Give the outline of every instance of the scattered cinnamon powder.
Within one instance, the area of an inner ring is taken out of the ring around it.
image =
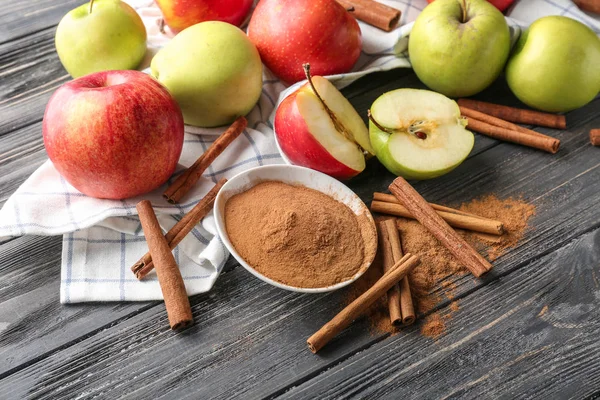
[[[510,248],[514,247],[522,238],[525,232],[529,218],[535,214],[535,206],[526,203],[520,199],[509,198],[504,200],[499,199],[493,195],[488,195],[483,197],[461,205],[460,209],[463,211],[486,217],[493,219],[502,221],[504,225],[506,233],[502,236],[502,240],[498,243],[479,237],[472,233],[467,234],[473,242],[480,241],[489,245],[487,249],[487,257],[490,261],[494,261],[503,254]]]
[[[359,271],[365,258],[365,247],[358,219],[350,208],[329,196],[315,190],[300,186],[294,186],[275,181],[266,181],[230,198],[225,205],[225,223],[229,238],[237,251],[245,261],[260,273],[278,282],[295,287],[307,288],[326,287],[349,279]]]
[[[408,277],[417,313],[421,315],[428,313],[443,301],[452,299],[456,282],[460,277],[469,273],[467,269],[457,262],[451,253],[417,221],[398,217],[397,222],[401,237],[403,250],[414,254],[420,257],[422,263],[414,269]],[[520,199],[509,198],[502,200],[493,195],[488,195],[461,205],[460,209],[477,215],[503,221],[506,233],[498,238],[465,231],[459,231],[469,244],[473,245],[491,261],[496,259],[518,243],[522,238],[526,230],[529,218],[535,214],[535,207]],[[459,307],[455,300],[445,311],[443,317],[438,310],[426,317],[421,326],[421,333],[434,339],[445,332],[445,323]],[[385,298],[374,304],[367,314],[371,321],[371,326],[376,333],[394,332],[387,314],[387,305]],[[350,302],[369,288],[381,273],[377,265],[373,265],[365,275],[365,279],[358,280],[349,291],[345,301]],[[440,287],[444,289],[444,297],[440,293]],[[370,270],[376,269],[375,273]]]
[[[421,329],[421,333],[425,336],[435,338],[440,336],[445,333],[446,329],[445,323],[443,318],[441,317],[439,313],[435,313],[426,317],[424,321]]]

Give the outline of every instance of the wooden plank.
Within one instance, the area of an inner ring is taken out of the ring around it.
[[[207,295],[193,297],[192,301],[195,323],[193,327],[178,335],[169,331],[164,308],[150,309],[130,319],[132,324],[119,324],[109,328],[103,333],[92,336],[31,366],[0,380],[0,397],[18,398],[26,395],[41,398],[69,398],[73,393],[85,391],[88,396],[122,397],[127,394],[137,397],[152,397],[152,393],[165,393],[181,385],[191,385],[198,396],[203,393],[213,398],[223,398],[236,393],[248,397],[255,397],[256,392],[265,393],[278,389],[282,383],[291,383],[308,370],[317,372],[339,359],[338,353],[315,363],[314,356],[306,349],[305,338],[314,330],[311,321],[316,315],[323,319],[332,302],[338,303],[341,292],[324,295],[309,295],[282,291],[258,280],[241,268],[237,268],[220,276],[214,291]],[[337,351],[355,353],[356,341],[350,340]],[[229,374],[226,370],[233,368],[245,370],[240,374]],[[69,385],[64,385],[64,373],[71,375]],[[349,331],[360,335],[359,324]],[[369,345],[373,339],[366,335],[364,346]],[[278,369],[277,364],[287,366]]]
[[[48,82],[52,82],[53,77],[58,77],[59,81],[56,83],[56,87],[61,83],[60,78],[55,72],[49,75],[44,75],[39,81],[34,79],[32,84],[23,84],[30,81],[31,76],[38,77],[46,73],[48,65],[39,61],[35,53],[39,52],[40,59],[54,66],[53,68],[59,67],[57,71],[62,68],[55,57],[53,61],[47,58],[54,53],[50,51],[53,33],[43,32],[39,32],[37,36],[40,42],[39,46],[32,46],[28,45],[29,42],[25,40],[18,45],[11,47],[11,51],[5,52],[0,50],[0,54],[5,55],[8,60],[13,63],[3,70],[0,66],[0,71],[5,72],[5,76],[0,74],[4,79],[7,78],[10,84],[6,86],[9,90],[2,92],[0,103],[5,99],[12,99],[0,105],[0,114],[3,118],[0,121],[0,134],[8,132],[12,132],[16,129],[26,130],[32,122],[41,120],[41,115],[47,99],[52,92],[44,92],[49,86],[41,87]],[[72,307],[62,307],[58,305],[58,279],[48,285],[46,291],[39,291],[34,290],[26,292],[21,299],[21,304],[36,304],[34,300],[38,298],[46,298],[44,304],[35,305],[36,309],[44,311],[35,314],[45,319],[44,314],[46,309],[54,309],[48,316],[48,322],[53,318],[66,318],[69,323],[64,326],[64,331],[73,332],[73,335],[66,334],[70,338],[77,337],[81,338],[102,336],[104,335],[95,331],[112,323],[111,315],[115,318],[119,318],[118,315],[113,315],[111,309],[101,307],[98,313],[92,312],[88,319],[74,317],[70,318],[69,315],[65,315],[65,309],[68,311]],[[16,340],[21,340],[13,350],[12,354],[21,355],[25,356],[12,365],[20,367],[38,360],[42,360],[51,355],[61,353],[60,349],[64,346],[69,347],[76,339],[72,339],[64,341],[59,337],[57,339],[53,334],[55,331],[46,328],[42,328],[38,336],[34,336],[31,342],[26,334],[21,338],[13,338]],[[374,339],[364,335],[364,327],[357,326],[354,330],[346,333],[350,338],[349,345],[345,348],[336,347],[334,351],[335,355],[325,363],[320,364],[313,368],[312,361],[301,368],[295,369],[296,373],[292,376],[288,376],[284,383],[291,384],[298,381],[296,379],[304,379],[318,373],[323,369],[336,363],[352,354],[362,347],[379,339]],[[375,98],[389,87],[390,89],[398,86],[419,84],[413,74],[404,75],[405,79],[398,79],[394,81],[389,78],[390,74],[379,78],[372,76],[363,79],[382,79],[372,86],[374,89],[365,91],[360,89],[360,83],[355,86],[358,87],[357,92],[353,97],[353,102],[362,114]],[[353,188],[357,189],[362,193],[364,198],[369,198],[373,190],[381,190],[380,185],[386,185],[391,181],[391,175],[384,170],[375,160],[372,160],[369,167],[369,171],[350,183]],[[437,191],[434,183],[418,183],[419,188],[425,191],[432,196],[438,196],[444,201],[446,192],[441,190]],[[504,156],[516,158],[524,154],[528,156],[531,154],[529,150],[512,150],[512,145],[503,145]],[[478,138],[477,143],[476,154],[481,150],[482,151],[498,145],[496,142],[486,138]],[[458,201],[469,199],[470,194],[463,191],[453,192],[457,188],[450,185],[445,190],[452,192],[451,200]],[[325,315],[325,319],[332,313],[339,302],[335,302],[333,305],[328,303],[319,304],[319,311]],[[276,331],[275,333],[282,335],[282,340],[278,344],[285,345],[291,342],[297,344],[298,340],[297,336],[288,337],[285,332]],[[17,176],[9,177],[5,182],[11,182],[12,187],[16,188],[15,183],[27,175],[22,173]],[[243,329],[236,330],[234,326],[220,324],[217,328],[232,329],[232,334],[243,335]],[[556,246],[560,245],[570,237],[575,236],[562,236],[552,243]],[[85,325],[90,321],[96,318],[101,318],[103,322],[91,327]],[[482,176],[475,176],[469,182],[473,185],[479,185],[482,181]],[[262,360],[266,367],[270,366],[273,360],[265,354]],[[26,152],[31,151],[31,155],[39,156],[40,152],[33,151],[24,144],[21,149]],[[278,390],[276,384],[266,387],[262,393],[271,393],[268,391]],[[288,365],[293,362],[293,354],[283,354],[284,359],[289,361]],[[310,314],[305,313],[297,316],[299,318],[310,321]],[[174,340],[170,340],[176,350],[181,344],[177,338]],[[92,310],[97,307],[83,306],[80,312],[87,313],[88,309]],[[240,380],[237,389],[242,390],[248,383]],[[241,363],[248,363],[248,358],[237,358],[234,361]],[[486,166],[486,162],[479,158],[480,162],[473,164],[469,164],[471,167],[478,166],[482,163]],[[214,291],[212,296],[223,296],[223,290]],[[60,247],[47,250],[54,253],[58,257]],[[14,108],[8,108],[7,114],[1,114],[6,111],[3,105],[18,106]],[[17,248],[19,252],[27,253],[27,246]],[[29,68],[28,63],[33,63],[30,69],[25,73],[21,73],[22,68]],[[527,256],[525,252],[516,258],[523,260]],[[48,336],[48,341],[44,344],[40,341],[44,336]],[[36,276],[44,271],[34,267]],[[252,365],[246,365],[245,371],[252,371]],[[533,166],[541,165],[541,159],[533,163]],[[158,311],[152,314],[154,318],[162,314]],[[15,249],[9,251],[10,257],[14,256]],[[23,286],[19,286],[19,290],[26,291],[27,287]],[[245,309],[239,315],[247,314],[249,310]],[[221,352],[218,356],[228,355],[228,352]],[[55,299],[47,295],[52,293],[56,294]],[[570,161],[575,164],[579,155],[575,155],[575,160]],[[268,346],[264,346],[263,351],[268,353]],[[561,181],[567,185],[571,185],[573,182]],[[268,319],[267,321],[256,321],[256,323],[269,323]],[[209,375],[214,377],[217,371],[213,371]],[[218,347],[219,341],[215,339],[213,342]],[[381,86],[381,81],[385,81],[386,86]],[[218,334],[218,330],[212,330],[213,334]],[[7,186],[7,190],[2,192],[7,193],[11,187]],[[53,91],[54,82],[49,85]],[[549,172],[556,174],[556,168]],[[197,346],[197,343],[190,343],[190,346]],[[44,350],[36,352],[30,349],[36,349]],[[221,379],[221,385],[228,381]],[[3,60],[0,65],[5,66],[6,64]],[[48,279],[40,275],[38,278],[42,279]],[[21,267],[29,264],[22,262]],[[60,376],[56,379],[63,379],[64,384],[64,377]],[[0,168],[4,165],[0,159]],[[222,363],[223,360],[217,360],[216,363]],[[127,314],[127,318],[132,317],[132,314]],[[268,333],[269,337],[275,337],[270,333]],[[245,271],[237,271],[236,273],[242,273]],[[187,375],[188,371],[181,371]],[[257,287],[258,293],[262,290]],[[19,65],[16,69],[11,67]],[[305,338],[300,338],[301,343]],[[39,146],[39,138],[36,145]],[[23,166],[28,165],[24,161]],[[248,303],[244,307],[249,308]],[[167,357],[168,353],[162,353]],[[236,301],[241,299],[237,296]],[[344,92],[350,94],[349,90]],[[36,160],[41,160],[41,158],[36,158]],[[579,174],[582,170],[577,170]],[[572,178],[576,174],[571,174]],[[226,297],[230,293],[225,293]],[[283,302],[280,307],[284,307]],[[299,351],[304,351],[300,347]],[[145,365],[142,361],[140,365]],[[491,171],[488,167],[487,172]],[[6,170],[9,170],[8,164]],[[583,202],[587,204],[588,200]],[[511,263],[513,268],[515,264]],[[262,375],[267,377],[271,375]],[[0,147],[4,150],[4,146]],[[47,53],[43,51],[46,49]],[[239,342],[232,342],[236,344]]]
[[[600,230],[596,229],[580,237],[566,246],[487,286],[459,301],[459,309],[447,323],[448,334],[436,341],[419,336],[417,326],[375,345],[367,351],[356,355],[311,380],[293,388],[282,397],[298,399],[360,397],[364,398],[405,397],[418,399],[477,398],[582,398],[594,394],[600,385],[600,340],[600,309],[597,302],[600,297]]]
[[[352,351],[368,346],[377,339],[366,334],[364,321],[358,322],[316,357],[308,351],[303,340],[314,328],[327,319],[332,303],[340,300],[341,291],[319,297],[284,292],[262,283],[238,268],[224,275],[217,283],[216,295],[197,296],[192,299],[196,326],[180,335],[168,331],[164,311],[154,308],[59,352],[0,381],[0,397],[68,398],[74,393],[85,392],[87,396],[120,397],[128,395],[138,398],[160,393],[179,398],[209,396],[219,398],[267,396],[297,384],[299,380],[335,365],[317,388],[298,386],[302,394],[312,399],[335,379],[340,381],[336,395],[367,394],[370,388],[378,389],[377,395],[390,393],[383,382],[392,383],[397,391],[410,385],[416,389],[402,393],[413,395],[424,388],[423,398],[439,397],[435,390],[481,390],[482,376],[495,384],[511,383],[495,376],[499,372],[518,377],[526,371],[543,388],[555,378],[542,368],[557,356],[564,355],[568,367],[569,354],[589,354],[588,362],[594,360],[600,349],[596,336],[600,325],[598,311],[590,305],[600,293],[596,275],[600,252],[600,232],[595,230],[558,251],[538,260],[460,300],[461,308],[449,322],[447,336],[436,342],[418,335],[416,326],[344,362],[350,344],[363,344]],[[545,304],[549,307],[548,319],[543,323],[532,318],[542,311]],[[542,357],[536,370],[528,368],[532,356]],[[574,380],[581,374],[598,374],[593,371],[575,370]],[[575,314],[569,303],[582,305]],[[361,387],[347,394],[343,391],[356,386]],[[343,375],[348,368],[356,375]],[[393,377],[371,375],[388,373]],[[384,359],[370,358],[371,353]],[[462,367],[457,375],[457,364]]]
[[[430,194],[443,196],[446,192],[451,192],[454,200],[468,200],[471,196],[473,192],[458,191],[452,192],[452,188],[456,189],[455,185],[458,179],[458,184],[462,185],[469,181],[469,187],[478,188],[484,183],[488,181],[490,176],[495,177],[503,177],[506,173],[508,178],[517,176],[525,182],[538,179],[537,175],[530,173],[541,166],[546,164],[550,160],[556,160],[549,156],[527,149],[523,149],[507,144],[494,147],[487,152],[468,161],[464,167],[461,167],[462,172],[458,171],[454,173],[454,182],[449,178],[443,178],[430,182],[422,182],[416,185],[419,189]],[[313,362],[309,359],[303,367],[297,369],[297,374],[293,376],[289,376],[287,380],[283,380],[281,384],[291,384],[295,382],[300,378],[303,379],[307,376],[318,373],[323,368],[325,368],[352,354],[363,346],[368,344],[375,340],[364,333],[364,325],[362,329],[358,326],[344,335],[349,341],[345,348],[339,343],[332,348],[331,358],[326,363],[315,366]],[[554,169],[546,170],[553,179],[547,179],[542,186],[536,188],[530,192],[534,194],[539,193],[543,193],[554,188],[558,185],[563,185],[551,193],[555,193],[577,182],[577,180],[586,181],[586,175],[594,171],[593,169],[587,172],[581,168],[590,169],[589,165],[582,163],[581,167],[575,164],[573,169],[567,168],[567,174],[563,173],[563,167],[559,162],[559,165],[552,164]],[[319,325],[319,321],[323,322],[336,311],[339,303],[339,297],[337,301],[327,301],[318,305],[318,310],[322,318],[312,325],[310,325],[311,329],[298,330],[293,326],[287,329],[293,329],[295,334],[290,337],[290,333],[283,333],[276,330],[276,336],[267,335],[271,337],[281,338],[280,346],[289,346],[289,343],[294,343],[294,349],[301,355],[304,351],[304,342],[306,334],[308,334]],[[381,190],[391,179],[390,175],[382,171],[382,168],[372,164],[368,173],[363,176],[371,178],[364,181],[354,181],[349,184],[363,193],[363,198],[368,198],[373,190]],[[577,137],[577,142],[567,146],[567,163],[578,164],[574,161],[584,158],[587,162],[597,149],[581,145],[587,141],[582,132],[580,132],[576,136],[572,133],[564,132],[565,138],[569,135]],[[549,249],[560,245],[572,237],[582,232],[572,228],[579,221],[575,220],[573,224],[567,224],[564,231],[570,233],[571,236],[560,235],[554,238],[551,231],[545,232],[541,236],[539,240],[544,243],[548,242]],[[508,271],[519,266],[526,258],[539,254],[531,250],[536,248],[531,244],[523,250],[520,256],[506,262],[499,271]],[[222,326],[222,324],[215,326],[213,333],[222,330],[229,330],[236,338],[241,335],[243,336],[244,329],[236,330],[231,324]],[[224,294],[234,302],[239,302],[244,300],[245,296],[236,297],[232,299],[230,296],[229,289],[221,289],[217,288],[212,296],[221,298]],[[304,323],[310,322],[314,322],[312,309],[311,312],[306,312],[293,316]],[[599,189],[595,185],[585,186],[589,189],[583,197],[582,205],[589,205],[590,200],[585,197],[589,197]],[[154,322],[161,317],[163,313],[159,310],[148,311],[151,315],[149,318]],[[262,342],[258,349],[253,349],[253,351],[264,352],[268,352],[268,345]],[[241,364],[233,366],[243,370],[243,363],[247,359],[234,359],[234,363]],[[200,354],[196,353],[192,354],[194,358],[200,358],[209,356],[202,353],[201,349],[196,349]],[[264,393],[277,389],[277,385],[265,387]],[[464,290],[471,291],[474,286],[468,286],[469,282],[462,282],[464,285]],[[291,360],[299,356],[298,354],[284,355],[281,356]],[[244,315],[248,314],[248,306],[247,302],[240,315]],[[175,348],[179,347],[178,339],[169,341]],[[446,189],[438,192],[436,185],[447,185]],[[587,125],[583,124],[575,127],[581,131],[585,131]],[[525,170],[530,172],[522,177],[520,175],[524,163]],[[269,320],[265,321],[259,320],[254,323],[262,325],[268,324]],[[584,120],[583,116],[591,114],[589,110],[582,110],[583,114],[581,119]],[[56,349],[50,343],[49,348],[49,353],[53,353]],[[527,155],[528,164],[523,160],[519,160],[523,155]],[[479,193],[483,193],[491,187],[489,186],[484,190],[475,191],[475,194]],[[269,365],[269,358],[265,356],[263,363]],[[231,346],[235,346],[239,343],[234,338]],[[508,194],[514,193],[514,188],[509,187]],[[309,307],[301,302],[297,307]],[[285,308],[284,303],[278,304],[279,308]],[[234,270],[235,274],[244,273],[244,271],[238,271]],[[592,218],[590,223],[594,224],[597,219]],[[265,290],[255,287],[254,289],[260,292]],[[45,353],[38,357],[45,360]],[[144,330],[145,328],[137,326],[135,330],[139,329]],[[119,340],[117,335],[110,340]],[[480,170],[482,165],[488,169]],[[497,168],[499,172],[495,172],[490,175],[491,171],[496,171]],[[598,182],[597,176],[594,176],[595,182]],[[243,386],[249,383],[239,383]],[[56,291],[59,284],[55,284]],[[216,339],[214,343],[221,343]],[[247,364],[244,368],[251,368]],[[182,373],[189,373],[189,371],[182,371]],[[563,218],[570,219],[568,215]],[[204,301],[202,296],[199,301]],[[493,153],[492,157],[487,153]],[[583,214],[582,219],[587,217]],[[561,179],[555,179],[557,176]],[[459,290],[463,289],[462,285]],[[583,226],[587,226],[584,222]],[[280,296],[282,292],[278,292]],[[447,200],[442,197],[442,200]],[[227,368],[232,367],[228,365]],[[67,379],[63,377],[60,379]]]
[[[177,336],[167,331],[164,310],[155,307],[85,339],[5,378],[0,393],[11,396],[27,387],[35,396],[56,398],[67,397],[71,391],[86,390],[87,394],[113,397],[150,395],[158,390],[196,397],[207,395],[219,398],[267,396],[306,381],[384,337],[369,335],[365,321],[355,324],[315,356],[306,350],[305,339],[340,309],[343,291],[321,296],[300,295],[281,291],[256,280],[237,267],[220,278],[211,294],[192,298],[196,325],[190,330]],[[600,183],[600,163],[596,156],[598,149],[589,146],[583,131],[594,119],[562,135],[573,137],[565,142],[564,157],[548,164],[548,155],[506,144],[499,145],[467,161],[464,170],[455,172],[454,183],[470,189],[450,193],[452,199],[465,200],[494,188],[504,187],[497,193],[502,196],[520,193],[540,206],[535,221],[536,228],[520,246],[497,262],[494,273],[482,280],[477,281],[469,277],[457,280],[454,296],[481,301],[480,288],[496,289],[503,280],[524,268],[523,273],[531,275],[540,268],[538,262],[531,264],[529,260],[548,254],[600,224],[600,216],[595,210]],[[494,292],[494,307],[485,310],[485,315],[511,300],[500,290]],[[417,341],[410,352],[418,357],[426,355],[418,351],[425,344]],[[420,182],[416,187],[431,190],[433,182]],[[512,184],[493,185],[498,180],[512,181]],[[444,185],[449,183],[443,178],[435,183]],[[379,179],[375,180],[372,185],[382,185]],[[469,312],[465,312],[465,318],[473,318]]]
[[[44,329],[45,324],[37,325],[38,335],[24,335],[13,338],[14,342],[6,350],[14,354],[11,360],[5,364],[6,369],[0,369],[0,374],[9,370],[21,364],[26,364],[58,348],[75,339],[77,335],[85,335],[110,321],[108,316],[103,314],[110,308],[91,309],[84,314],[100,322],[100,325],[93,324],[86,327],[88,319],[83,317],[81,321],[70,319],[68,311],[66,316],[62,315],[62,307],[57,303],[59,279],[51,280],[46,275],[37,276],[36,274],[44,272],[44,268],[40,269],[35,260],[29,260],[33,265],[28,269],[32,279],[42,281],[48,279],[47,285],[43,288],[49,292],[54,288],[53,296],[44,296],[40,303],[38,288],[26,286],[22,286],[23,292],[19,292],[20,303],[26,303],[37,304],[37,308],[49,310],[48,319],[53,317],[68,321],[64,329],[75,333],[71,335],[55,337],[50,330]],[[7,199],[17,188],[47,157],[43,147],[43,142],[41,136],[41,123],[37,122],[11,132],[0,138],[1,147],[0,158],[0,204],[4,203]],[[60,242],[56,241],[54,246],[47,249],[49,257],[56,258],[56,263],[53,267],[58,275],[60,255]],[[408,71],[402,84],[419,84],[415,80],[414,74]],[[7,259],[13,257],[14,248],[10,247],[5,251]],[[233,268],[237,265],[232,258],[227,265],[226,270]],[[388,82],[387,76],[376,77],[379,81]],[[488,148],[493,141],[487,141],[480,149]],[[12,325],[19,324],[22,320],[10,320]],[[24,268],[25,262],[16,265],[20,268]],[[350,86],[349,90],[360,84]],[[119,318],[119,314],[115,314],[115,318]],[[104,318],[97,318],[100,314]],[[7,307],[12,307],[11,302]],[[0,251],[4,250],[1,246]]]
[[[20,185],[33,172],[48,158],[44,148],[41,131],[41,123],[38,122],[12,132],[0,137],[0,208],[8,198]]]
[[[0,136],[17,129],[42,120],[46,104],[52,93],[63,83],[70,79],[59,60],[54,47],[54,30],[50,28],[7,43],[0,46],[0,78],[2,82],[0,89]]]
[[[59,295],[61,248],[61,237],[47,237],[25,236],[13,240],[0,246],[0,275],[2,279],[0,285],[0,377],[17,366],[32,362],[43,355],[117,321],[158,303],[127,303],[83,304],[64,306],[60,304]]]
[[[51,0],[21,0],[17,1],[4,1],[0,10],[0,44],[8,42],[57,25],[60,20],[67,12],[81,4],[86,3],[82,0],[65,0],[61,1]]]

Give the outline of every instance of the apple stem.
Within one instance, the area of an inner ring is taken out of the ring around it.
[[[353,6],[351,6],[345,10],[348,12],[353,12],[355,11],[355,7]]]
[[[94,0],[90,0],[89,10],[89,14],[93,13],[92,12]]]
[[[462,0],[461,4],[462,12],[462,21],[460,22],[465,23],[467,20],[467,9],[466,0]]]
[[[408,130],[408,133],[413,135],[419,139],[424,140],[428,137],[426,133],[420,130],[420,125],[422,125],[424,121],[419,121],[413,125],[412,123]],[[403,132],[402,130],[383,127],[380,123],[375,120],[371,113],[370,109],[367,110],[368,119],[380,130],[389,134],[397,133],[398,132]]]
[[[159,32],[163,34],[165,34],[165,22],[164,18],[161,18],[159,21]]]
[[[327,105],[318,92],[312,81],[312,77],[310,73],[310,64],[305,62],[302,66],[304,70],[305,75],[310,86],[312,90],[326,111],[334,125],[337,131],[341,133],[345,138],[352,142],[360,149],[363,154],[369,154],[354,138],[348,131],[342,123],[336,116],[333,112]]]

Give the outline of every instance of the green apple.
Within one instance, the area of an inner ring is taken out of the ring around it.
[[[600,40],[592,30],[578,21],[562,16],[549,16],[538,19],[522,35],[516,45],[506,67],[506,79],[512,92],[523,102],[531,107],[550,112],[563,112],[578,108],[593,100],[600,90]]]
[[[75,78],[95,72],[110,70],[120,70],[135,69],[141,62],[146,52],[146,31],[141,19],[134,9],[127,4],[119,0],[92,0],[91,2],[80,6],[72,10],[63,17],[57,28],[55,36],[55,46],[61,62],[69,74]]]
[[[230,123],[238,117],[247,114],[254,106],[260,97],[262,89],[262,63],[257,49],[242,30],[228,23],[217,21],[210,21],[197,24],[185,29],[155,55],[151,63],[151,74],[168,88],[179,104],[187,124],[203,127],[214,127]]]
[[[371,106],[369,127],[371,144],[379,161],[392,173],[410,179],[428,179],[440,176],[451,171],[463,162],[469,154],[474,144],[474,135],[465,128],[466,122],[461,116],[457,103],[443,95],[428,90],[408,89],[398,89],[383,94]]]
[[[451,97],[463,97],[473,95],[488,87],[501,73],[510,52],[510,36],[508,26],[501,12],[485,0],[436,0],[425,8],[416,20],[410,34],[408,51],[412,66],[419,79],[431,89]]]

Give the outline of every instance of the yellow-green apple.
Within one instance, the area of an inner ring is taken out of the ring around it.
[[[254,107],[262,92],[262,65],[258,51],[242,30],[228,23],[216,21],[200,23],[185,29],[156,54],[151,63],[151,74],[168,88],[179,104],[183,112],[185,123],[203,127],[214,127],[230,123],[238,117],[245,115]]]
[[[74,78],[100,71],[130,69],[135,69],[141,62],[146,52],[146,31],[141,19],[134,9],[127,4],[119,0],[92,0],[91,2],[80,6],[72,10],[63,17],[57,28],[55,36],[55,46],[61,62],[69,74]]]
[[[462,163],[470,153],[474,144],[474,135],[465,128],[466,122],[461,116],[457,103],[441,94],[427,90],[409,89],[398,89],[384,94],[373,103],[369,112],[370,123],[369,127],[371,143],[378,159],[392,173],[410,179],[428,179],[440,176],[452,170]]]
[[[417,18],[409,36],[409,55],[412,66],[419,79],[431,89],[451,97],[460,97],[473,95],[481,91],[491,84],[500,74],[507,60],[510,49],[510,38],[508,26],[501,12],[485,0],[437,0],[425,7]]]
[[[121,199],[143,194],[159,187],[172,175],[179,159],[183,144],[184,128],[182,114],[177,104],[168,91],[149,75],[136,71],[106,71],[87,75],[64,84],[53,94],[47,105],[43,121],[43,139],[49,157],[60,174],[73,186],[86,195],[98,198]]]
[[[536,20],[521,36],[515,47],[506,67],[506,79],[511,90],[521,101],[530,106],[544,111],[557,112],[569,111],[580,107],[593,100],[600,90],[600,40],[592,30],[578,21],[562,16],[548,16]]]
[[[309,81],[283,100],[277,109],[274,121],[274,129],[279,146],[288,159],[294,164],[314,169],[340,179],[349,179],[365,169],[365,157],[373,154],[366,125],[348,100],[326,78],[316,76],[308,79]]]
[[[361,33],[357,22],[347,10],[334,0],[260,0],[251,18],[248,29],[248,35],[257,47],[264,63],[277,77],[290,84],[304,79],[304,73],[301,67],[303,63],[310,63],[314,75],[329,75],[343,73],[350,71],[360,55],[361,49]]]
[[[186,28],[201,22],[208,21],[223,21],[238,26],[244,21],[250,10],[254,0],[155,0],[162,12],[166,24],[175,32],[179,32]]]

